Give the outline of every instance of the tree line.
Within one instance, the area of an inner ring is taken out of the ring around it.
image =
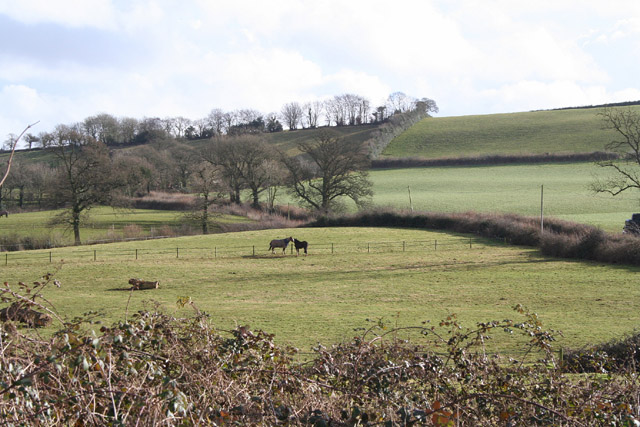
[[[248,194],[252,207],[273,209],[278,191],[286,191],[304,206],[314,211],[327,212],[338,207],[345,196],[361,207],[373,196],[368,175],[370,146],[361,142],[342,138],[330,128],[319,129],[313,138],[298,144],[299,155],[290,157],[265,141],[262,116],[244,110],[233,116],[242,118],[237,121],[220,121],[211,136],[197,144],[189,144],[190,122],[179,118],[168,121],[145,119],[136,123],[133,119],[116,119],[106,114],[89,117],[82,122],[70,125],[59,125],[51,132],[41,133],[37,138],[43,150],[52,154],[47,162],[28,162],[23,158],[14,160],[14,169],[0,188],[0,207],[11,201],[23,210],[27,204],[40,208],[64,208],[53,222],[66,225],[73,231],[76,244],[80,244],[80,227],[91,208],[98,205],[125,206],[134,199],[157,191],[191,193],[196,195],[197,203],[190,217],[201,225],[203,233],[207,233],[213,218],[210,209],[213,202],[241,203],[243,194]],[[367,121],[368,103],[364,98],[353,95],[341,95],[323,104],[329,121],[339,126],[357,125]],[[433,101],[414,99],[398,92],[389,96],[389,106],[394,109],[392,124],[405,115],[424,116],[438,108]],[[283,106],[283,116],[290,131],[301,127],[315,127],[320,113],[312,107],[298,117],[302,109],[295,102]],[[143,134],[148,143],[132,145],[125,150],[112,149],[122,141],[135,141]],[[215,109],[210,117],[231,117]],[[385,107],[374,120],[389,120],[383,114]],[[25,134],[25,140],[33,140],[32,134]]]
[[[387,120],[395,114],[404,113],[413,110],[420,110],[427,113],[439,111],[435,101],[428,98],[418,99],[400,92],[391,93],[384,104],[373,108],[371,102],[363,96],[352,94],[344,94],[322,101],[318,100],[304,103],[292,102],[283,105],[280,111],[265,114],[253,109],[241,109],[228,112],[214,107],[206,117],[193,120],[182,116],[162,118],[154,117],[139,119],[128,117],[119,118],[107,113],[103,113],[88,117],[74,126],[76,131],[80,131],[109,146],[119,146],[140,145],[159,139],[171,138],[189,140],[204,139],[226,135],[230,136],[278,132],[285,130],[316,128],[323,126],[352,126],[371,123],[380,123]],[[65,125],[58,125],[53,132],[27,133],[23,139],[29,149],[44,147],[50,144],[58,132],[66,132]],[[16,135],[8,135],[3,145],[3,149],[7,150],[15,139]]]

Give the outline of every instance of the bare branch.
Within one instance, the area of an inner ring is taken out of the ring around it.
[[[32,124],[28,125],[15,140],[12,145],[11,152],[8,163],[7,168],[3,177],[0,181],[0,187],[3,185],[10,171],[16,147],[18,142],[23,135],[32,127],[36,125],[36,124],[40,122],[38,121]]]

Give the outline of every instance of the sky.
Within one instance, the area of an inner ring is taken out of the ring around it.
[[[323,100],[346,92],[364,96],[375,106],[382,105],[389,94],[398,91],[417,98],[432,98],[441,109],[436,117],[501,113],[640,100],[640,0],[314,0],[0,0],[0,143],[12,133],[17,135],[29,124],[39,121],[31,133],[50,131],[58,124],[73,124],[100,112],[120,117],[170,117],[203,118],[215,107],[223,110],[252,109],[265,113],[279,112],[285,103]]]

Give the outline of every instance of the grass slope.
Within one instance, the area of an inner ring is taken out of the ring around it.
[[[318,343],[329,344],[357,335],[354,329],[368,326],[366,319],[383,319],[397,325],[417,325],[423,321],[436,322],[455,312],[464,323],[516,317],[511,308],[517,303],[523,304],[540,315],[546,327],[565,331],[559,345],[577,346],[618,337],[638,327],[640,319],[637,303],[640,293],[637,283],[638,269],[542,258],[535,250],[508,246],[488,240],[421,230],[376,228],[328,228],[257,231],[150,241],[144,241],[52,250],[53,263],[49,264],[49,251],[9,254],[7,263],[1,267],[2,279],[14,285],[19,281],[36,280],[41,274],[54,269],[61,258],[66,261],[56,276],[62,283],[61,288],[50,288],[46,295],[64,317],[70,318],[91,310],[98,310],[106,323],[124,319],[127,305],[130,313],[145,307],[152,309],[156,304],[177,316],[189,315],[188,309],[176,307],[178,297],[190,296],[199,308],[207,312],[217,328],[230,328],[241,323],[275,333],[277,341],[290,343],[305,350]],[[267,251],[269,239],[292,235],[310,242],[310,256],[272,255]],[[132,277],[160,281],[160,289],[129,293],[127,281]],[[514,343],[504,337],[496,339],[495,348],[509,351]],[[438,251],[434,250],[434,240],[438,240]]]
[[[628,192],[615,197],[591,192],[589,186],[594,176],[606,172],[592,163],[570,163],[563,164],[490,166],[480,167],[447,167],[377,170],[371,172],[370,177],[374,184],[374,205],[409,208],[409,186],[414,209],[440,212],[507,212],[535,216],[540,215],[541,187],[544,184],[544,215],[598,226],[607,231],[621,232],[625,219],[631,218],[631,213],[639,211],[638,193]]]
[[[500,114],[429,118],[423,120],[393,140],[383,152],[381,156],[398,157],[446,158],[494,155],[561,153],[577,153],[603,151],[605,144],[611,140],[614,135],[612,131],[602,129],[602,119],[598,116],[599,108],[527,112]]]

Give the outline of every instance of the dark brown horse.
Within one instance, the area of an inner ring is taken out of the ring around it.
[[[0,217],[4,216],[8,218],[8,212],[5,210],[0,210]]]
[[[269,250],[271,250],[273,254],[275,249],[276,248],[282,248],[283,253],[283,255],[288,245],[288,244],[294,240],[292,237],[288,237],[290,238],[280,239],[275,239],[270,242]]]
[[[300,241],[296,239],[294,239],[294,244],[297,254],[296,256],[300,255],[299,254],[299,250],[302,249],[304,250],[305,257],[307,254],[308,241]]]

